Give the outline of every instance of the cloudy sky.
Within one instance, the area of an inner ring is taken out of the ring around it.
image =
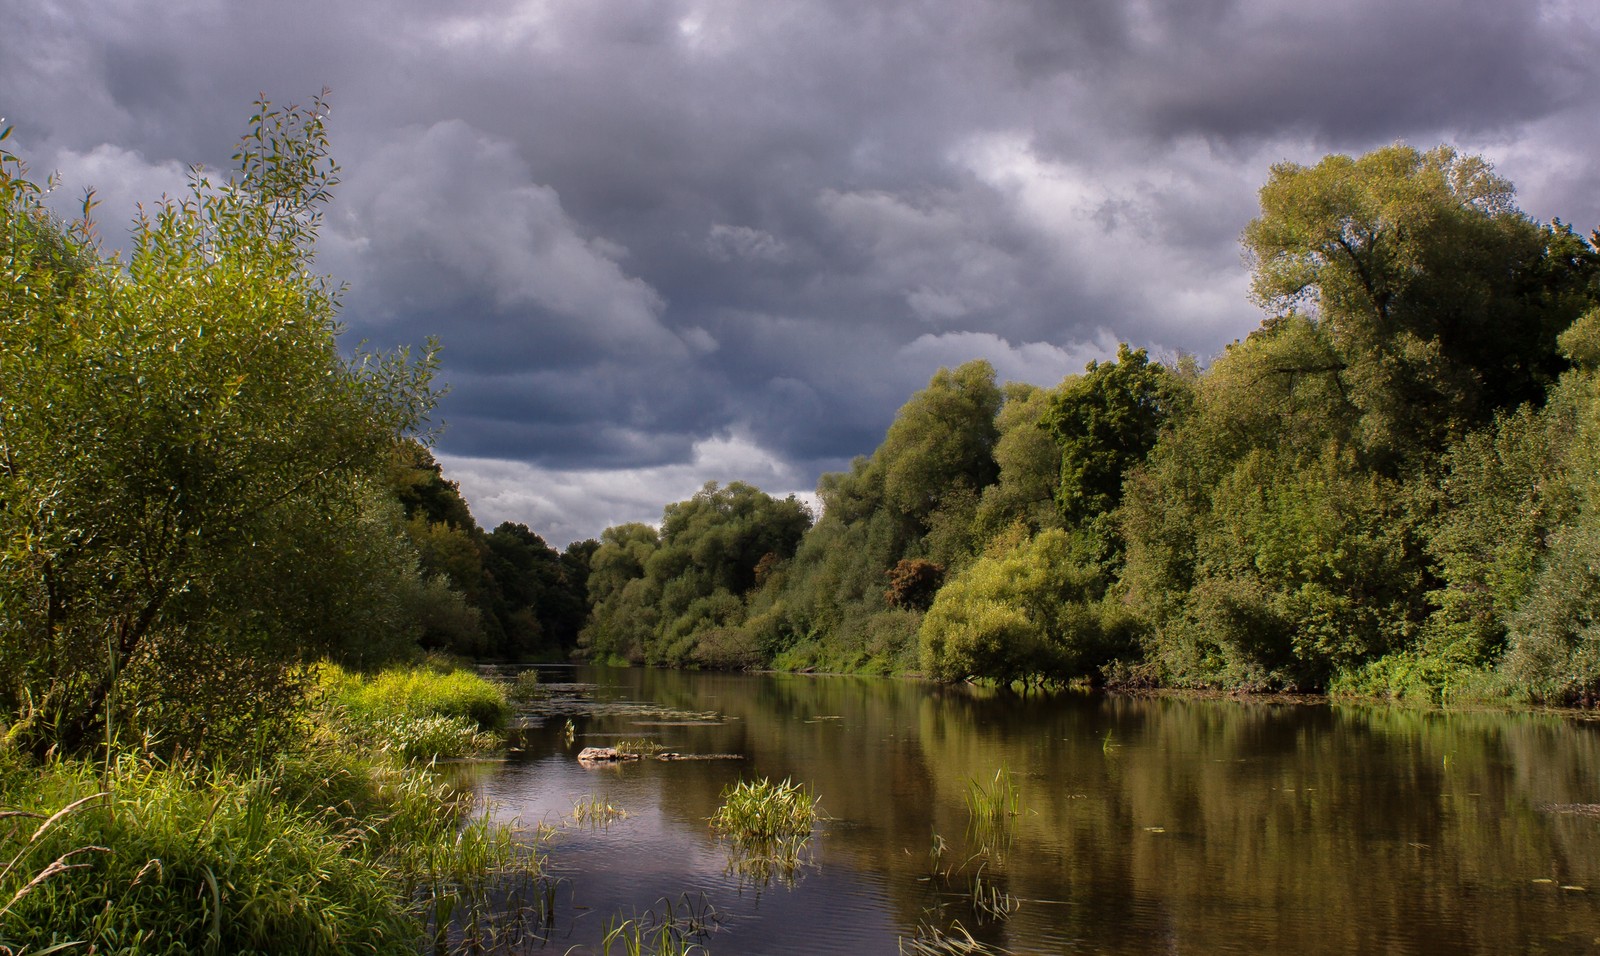
[[[319,247],[321,267],[351,284],[344,315],[350,338],[385,348],[439,337],[448,385],[437,452],[485,526],[521,520],[559,546],[625,520],[651,520],[706,481],[748,480],[773,493],[801,492],[877,444],[897,407],[940,366],[987,357],[1005,378],[1051,385],[1126,341],[1164,355],[1183,349],[1207,358],[1257,323],[1237,242],[1271,165],[1402,142],[1482,152],[1518,185],[1520,206],[1533,217],[1600,227],[1600,4],[1582,0],[391,0],[0,0],[0,112],[16,129],[8,144],[40,174],[58,170],[63,210],[95,185],[105,232],[114,234],[138,202],[181,191],[188,163],[223,169],[255,95],[300,103],[329,86],[334,153],[345,171]]]

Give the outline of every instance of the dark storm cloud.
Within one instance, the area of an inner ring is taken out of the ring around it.
[[[322,240],[320,266],[351,283],[345,314],[351,336],[384,348],[439,337],[450,391],[439,412],[449,424],[439,446],[485,521],[526,520],[557,542],[623,519],[649,518],[708,479],[743,478],[779,492],[812,487],[817,473],[872,449],[896,407],[940,365],[986,357],[1003,376],[1049,384],[1126,341],[1208,355],[1254,325],[1237,241],[1270,164],[1403,140],[1486,151],[1519,186],[1531,214],[1600,225],[1592,166],[1600,131],[1582,97],[1595,87],[1598,13],[1578,0],[1291,3],[1224,0],[738,3],[726,0],[316,2],[13,0],[0,35],[0,111],[19,125],[14,141],[39,169],[63,171],[63,209],[86,182],[99,186],[108,222],[182,183],[189,162],[222,165],[254,95],[299,101],[332,86],[334,148],[345,173]]]

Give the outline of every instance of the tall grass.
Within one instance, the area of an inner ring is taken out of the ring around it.
[[[971,821],[978,827],[1000,825],[1021,813],[1020,793],[1013,781],[1009,769],[1002,764],[996,771],[992,779],[987,782],[974,778],[969,780],[965,800]]]
[[[502,686],[469,671],[437,665],[388,669],[368,678],[327,663],[318,670],[318,683],[322,699],[322,730],[331,736],[349,738],[359,746],[392,754],[404,761],[482,756],[499,748],[502,742],[496,731],[503,727],[512,709]]]
[[[327,663],[319,670],[318,681],[330,700],[353,718],[360,720],[379,720],[384,718],[444,716],[470,720],[481,730],[490,731],[502,729],[511,713],[505,690],[498,684],[470,671],[439,664],[390,668],[368,678]]]
[[[103,764],[58,760],[35,766],[0,759],[0,956],[57,952],[156,954],[284,953],[307,954],[451,952],[514,944],[549,923],[553,895],[539,848],[542,830],[529,839],[475,810],[473,800],[414,759],[439,755],[433,743],[385,747],[376,739],[399,732],[384,721],[467,721],[473,735],[487,736],[476,719],[428,712],[429,707],[494,718],[491,699],[473,681],[440,674],[443,690],[421,688],[435,673],[379,675],[370,681],[331,669],[321,676],[331,704],[316,716],[298,751],[240,770],[116,753]]]

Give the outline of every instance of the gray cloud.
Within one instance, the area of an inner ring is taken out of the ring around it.
[[[596,534],[607,521],[658,517],[661,505],[728,471],[778,491],[811,487],[818,472],[872,449],[898,405],[940,365],[987,357],[1003,375],[1050,384],[1123,341],[1208,356],[1255,324],[1237,243],[1271,163],[1404,141],[1485,152],[1515,182],[1530,214],[1600,226],[1600,195],[1592,187],[1600,119],[1586,103],[1600,73],[1600,11],[1584,0],[1291,3],[1286,0],[1053,0],[749,3],[720,0],[590,3],[537,0],[238,4],[222,0],[37,0],[12,4],[0,35],[0,112],[18,125],[12,143],[39,171],[62,170],[61,208],[96,183],[107,234],[132,215],[132,203],[180,188],[189,162],[222,167],[253,96],[298,100],[332,87],[332,139],[345,174],[322,241],[320,265],[351,283],[345,314],[351,337],[382,347],[442,339],[447,395],[440,447],[484,518],[527,520],[553,541]]]

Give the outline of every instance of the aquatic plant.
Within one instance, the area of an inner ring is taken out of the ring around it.
[[[1004,890],[994,881],[984,879],[984,866],[980,865],[977,872],[971,878],[966,899],[974,914],[980,922],[987,921],[1005,921],[1020,905],[1017,898]]]
[[[710,820],[713,828],[746,842],[772,841],[808,835],[818,816],[819,801],[808,789],[787,779],[778,784],[763,778],[756,781],[742,781],[725,789],[722,794],[723,804]]]
[[[901,937],[897,943],[901,956],[1004,956],[1010,951],[997,947],[989,946],[975,939],[959,921],[954,921],[949,933],[927,923],[918,923],[912,938]]]
[[[723,804],[709,821],[711,825],[729,840],[729,871],[738,873],[742,879],[764,886],[776,877],[791,883],[803,862],[812,829],[819,815],[819,801],[808,789],[787,779],[778,784],[764,778],[756,781],[742,781],[723,790]]]
[[[614,820],[626,818],[627,814],[625,810],[596,795],[591,795],[577,801],[574,806],[573,817],[577,823],[603,827]]]
[[[540,684],[537,670],[530,668],[518,673],[506,691],[507,698],[515,703],[526,703],[539,698],[543,692]]]
[[[626,756],[653,757],[663,752],[667,749],[658,742],[650,739],[624,739],[616,742],[614,748],[618,754]]]
[[[705,956],[710,953],[703,943],[720,925],[718,914],[702,894],[698,900],[693,900],[685,893],[676,904],[664,897],[657,904],[665,909],[659,913],[653,909],[633,918],[609,920],[601,944],[603,954],[611,954],[615,949],[624,956]]]
[[[1013,782],[1009,769],[1002,764],[996,771],[992,779],[986,783],[976,778],[969,779],[965,802],[972,822],[977,826],[992,826],[1004,823],[1021,813],[1020,792]]]

